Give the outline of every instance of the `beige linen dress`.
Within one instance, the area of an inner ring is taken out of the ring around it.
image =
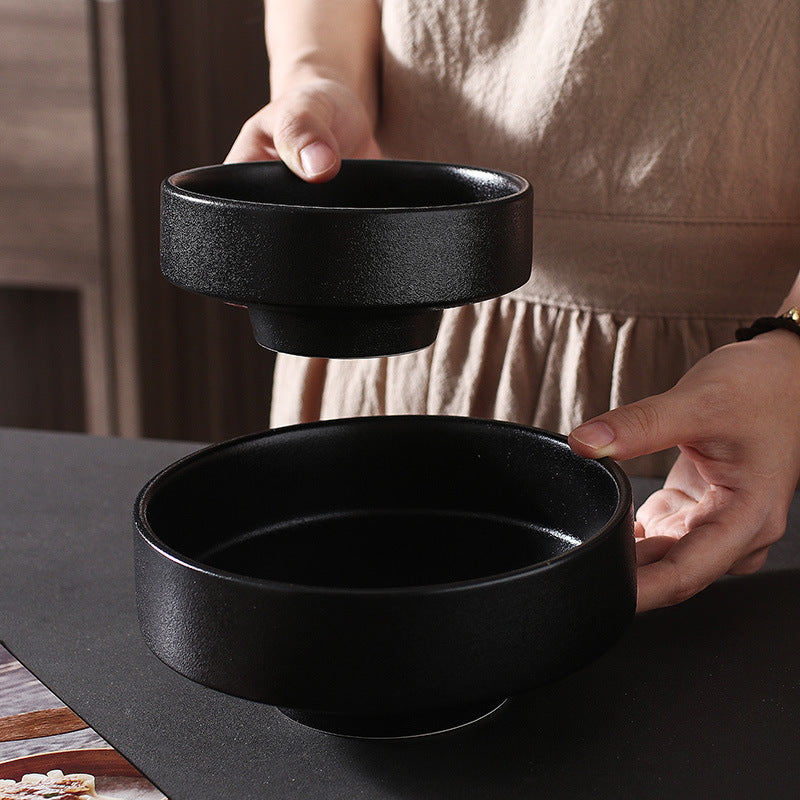
[[[416,413],[466,415],[512,420],[565,433],[583,420],[614,407],[670,388],[693,363],[715,348],[733,340],[735,327],[776,311],[800,268],[800,3],[743,0],[383,0],[382,109],[377,134],[384,156],[472,164],[513,171],[530,179],[535,192],[533,272],[527,285],[507,297],[446,311],[436,343],[420,352],[387,358],[337,361],[279,356],[271,411],[273,425],[345,416]],[[674,455],[666,452],[628,465],[630,472],[664,474]]]

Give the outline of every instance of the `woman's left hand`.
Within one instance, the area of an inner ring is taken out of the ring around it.
[[[581,425],[570,434],[570,446],[581,455],[594,458],[609,456],[621,461],[678,445],[681,451],[662,488],[652,494],[637,512],[638,611],[679,603],[695,594],[726,573],[743,574],[755,572],[764,564],[769,547],[783,535],[790,503],[800,475],[800,337],[788,331],[774,331],[745,342],[726,345],[700,360],[670,391],[612,410]]]

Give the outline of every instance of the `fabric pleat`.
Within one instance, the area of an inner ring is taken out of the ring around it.
[[[277,425],[340,417],[383,414],[454,414],[510,420],[562,433],[600,412],[670,389],[704,354],[733,340],[736,328],[777,311],[800,269],[800,4],[793,0],[732,3],[727,0],[565,0],[556,3],[539,0],[382,0],[381,109],[375,134],[386,158],[456,162],[511,171],[528,178],[534,189],[533,257],[530,281],[506,297],[445,311],[436,343],[420,352],[378,359],[335,361],[279,356],[275,376],[271,422]],[[634,474],[664,475],[675,456],[668,451],[625,465]]]
[[[696,320],[683,318],[629,317],[539,305],[513,298],[502,298],[446,311],[436,343],[416,353],[374,359],[328,360],[279,355],[277,363],[272,411],[272,424],[278,426],[324,419],[390,414],[437,414],[478,417],[512,421],[566,434],[584,420],[610,409],[668,389],[703,355],[732,340],[734,331],[745,319]],[[667,451],[624,464],[630,474],[665,475],[676,453]]]

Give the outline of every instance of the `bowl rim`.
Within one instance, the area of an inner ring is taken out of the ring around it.
[[[164,179],[162,184],[163,190],[193,202],[216,204],[221,202],[232,208],[281,210],[290,213],[313,213],[317,214],[360,213],[365,215],[429,213],[437,211],[454,211],[516,202],[533,191],[530,182],[522,176],[511,172],[470,165],[445,162],[403,159],[342,159],[342,168],[346,169],[354,165],[388,168],[392,165],[432,168],[438,171],[456,170],[504,178],[517,185],[517,190],[512,193],[498,197],[462,203],[415,206],[325,206],[276,203],[225,197],[198,191],[179,185],[174,181],[202,173],[246,171],[257,168],[280,169],[294,175],[281,160],[227,163],[196,167],[180,171]]]
[[[603,467],[613,480],[618,492],[617,504],[611,517],[587,540],[545,560],[509,571],[464,580],[439,583],[384,587],[349,587],[309,584],[248,576],[211,566],[187,556],[164,542],[151,527],[146,515],[146,505],[163,480],[210,455],[257,440],[299,430],[305,431],[351,424],[380,424],[384,420],[442,421],[458,426],[501,427],[517,429],[568,447],[566,436],[539,428],[501,420],[447,415],[382,415],[378,416],[344,418],[301,423],[249,434],[206,446],[181,458],[161,470],[148,480],[138,493],[133,508],[134,526],[137,534],[147,546],[162,556],[186,569],[240,586],[311,596],[330,596],[387,597],[401,595],[424,595],[463,591],[515,581],[583,556],[599,546],[613,534],[632,510],[633,500],[632,489],[627,475],[617,462],[609,458],[582,460],[593,461]],[[576,459],[583,458],[574,453]]]

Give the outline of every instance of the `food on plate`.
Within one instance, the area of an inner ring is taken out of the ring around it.
[[[60,770],[50,770],[46,774],[32,773],[24,775],[20,781],[0,779],[0,800],[26,800],[32,798],[48,798],[52,800],[115,800],[109,797],[97,795],[95,791],[95,779],[93,775],[82,773],[65,774]]]

